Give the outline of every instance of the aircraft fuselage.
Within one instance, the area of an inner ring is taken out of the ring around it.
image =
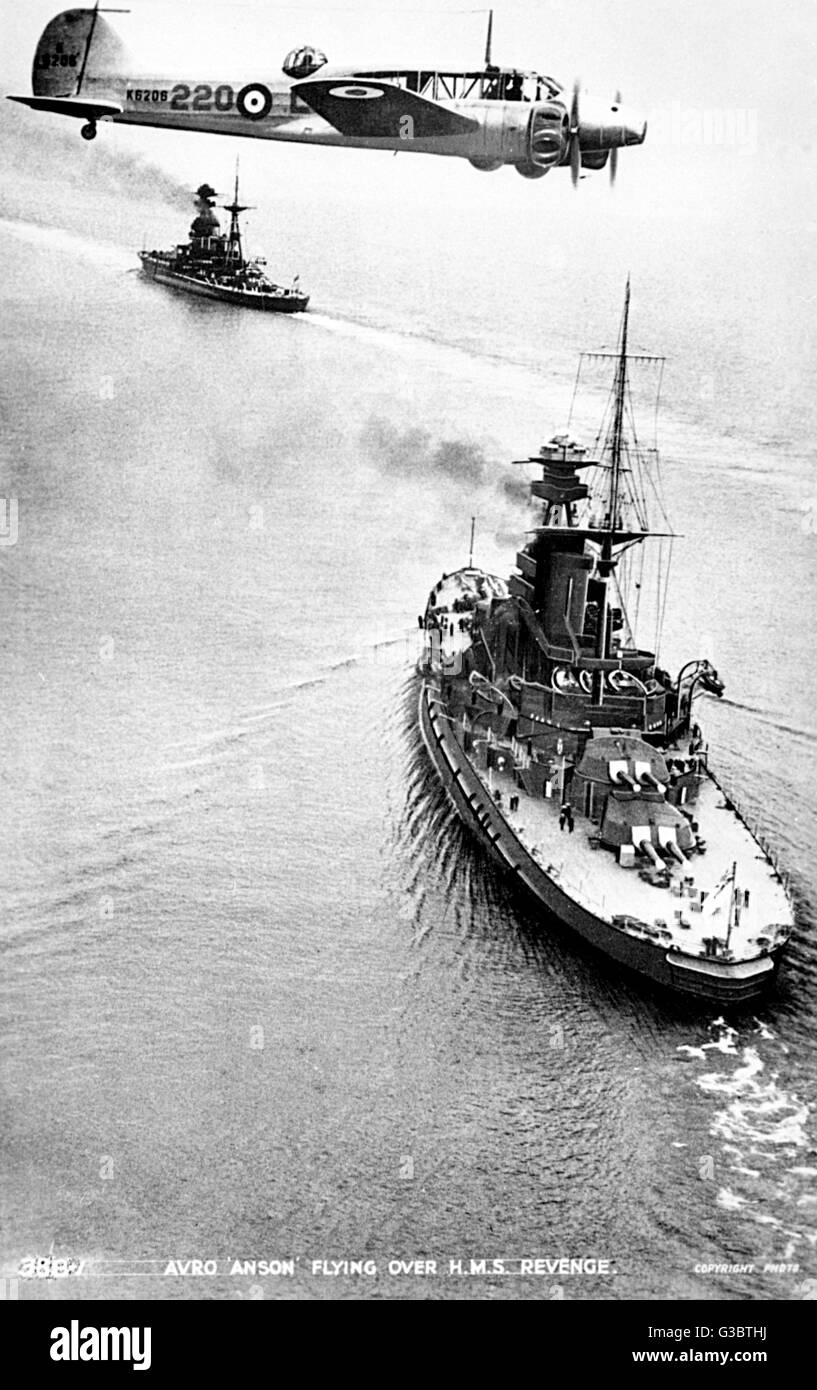
[[[646,125],[614,103],[578,117],[577,93],[570,109],[559,84],[540,74],[489,65],[477,71],[391,68],[371,71],[329,65],[320,50],[305,48],[288,53],[278,74],[238,80],[219,74],[209,79],[139,75],[117,32],[98,10],[79,9],[58,14],[43,31],[34,59],[31,97],[12,97],[36,109],[83,119],[82,135],[93,139],[99,121],[310,144],[421,153],[468,159],[477,169],[489,171],[508,163],[528,178],[539,178],[556,166],[571,163],[575,178],[578,165],[601,168],[611,150],[644,141]]]

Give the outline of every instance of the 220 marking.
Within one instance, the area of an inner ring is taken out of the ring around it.
[[[213,89],[209,84],[198,84],[191,90],[190,84],[178,83],[172,89],[171,109],[179,111],[208,112],[214,108],[220,112],[226,112],[232,109],[235,103],[234,89],[228,84],[222,84]]]

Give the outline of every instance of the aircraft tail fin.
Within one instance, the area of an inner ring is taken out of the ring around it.
[[[71,98],[85,94],[85,83],[92,79],[124,72],[126,66],[124,48],[117,34],[96,9],[74,9],[62,12],[50,21],[42,33],[34,57],[32,73],[32,90],[35,96],[47,98]]]

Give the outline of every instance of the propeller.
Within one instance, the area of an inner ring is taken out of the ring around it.
[[[574,187],[578,184],[581,166],[581,154],[579,140],[580,117],[579,108],[579,83],[578,78],[574,83],[572,96],[570,117],[569,148],[569,159],[571,174],[571,180]]]
[[[614,146],[610,153],[609,169],[610,173],[610,183],[612,187],[615,183],[617,173],[618,157],[618,146]],[[615,97],[615,107],[619,108],[622,100],[620,91],[617,91]]]

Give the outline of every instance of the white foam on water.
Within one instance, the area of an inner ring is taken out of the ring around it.
[[[710,1121],[709,1134],[721,1141],[722,1160],[732,1176],[731,1185],[720,1188],[717,1205],[761,1226],[769,1226],[786,1239],[785,1253],[770,1252],[770,1259],[797,1260],[798,1246],[817,1243],[817,1232],[805,1224],[800,1230],[795,1228],[800,1219],[807,1222],[817,1201],[817,1196],[802,1188],[813,1183],[817,1170],[804,1163],[793,1163],[799,1152],[810,1149],[810,1107],[797,1094],[781,1085],[779,1072],[769,1072],[761,1050],[771,1042],[784,1051],[774,1032],[755,1019],[751,1042],[741,1045],[740,1035],[721,1018],[710,1026],[717,1034],[711,1042],[678,1050],[691,1057],[706,1058],[714,1051],[734,1060],[728,1069],[704,1072],[696,1078],[699,1090],[719,1103]],[[770,1199],[792,1213],[787,1223],[767,1213]]]
[[[732,1073],[716,1072],[704,1074],[698,1078],[698,1085],[704,1091],[733,1096],[743,1095],[753,1078],[764,1070],[763,1062],[755,1049],[748,1046],[744,1051],[744,1062]],[[736,1048],[722,1049],[727,1050],[736,1056]]]
[[[723,1188],[718,1192],[716,1200],[718,1206],[726,1210],[740,1210],[746,1203],[746,1199],[737,1194],[733,1193],[729,1189]]]
[[[768,1025],[755,1018],[754,1021],[757,1033],[761,1039],[771,1041],[776,1040],[777,1036],[769,1027]]]
[[[779,1087],[776,1073],[767,1082],[759,1079],[764,1071],[764,1064],[755,1048],[745,1047],[741,1063],[732,1074],[710,1073],[698,1078],[698,1087],[709,1093],[729,1098],[729,1104],[714,1117],[710,1133],[738,1145],[738,1152],[742,1153],[741,1145],[748,1143],[803,1148],[809,1141],[805,1127],[809,1119],[809,1107],[793,1093],[787,1093]]]
[[[708,1051],[716,1051],[723,1054],[736,1055],[737,1051],[736,1044],[738,1034],[736,1030],[728,1025],[723,1018],[719,1017],[709,1025],[711,1030],[719,1030],[714,1038],[709,1042],[697,1045],[678,1045],[675,1052],[689,1059],[695,1059],[706,1060]]]
[[[805,1129],[809,1116],[809,1106],[778,1090],[776,1083],[773,1079],[748,1100],[734,1102],[713,1124],[712,1133],[719,1136],[738,1138],[750,1137],[768,1144],[797,1148],[806,1146],[809,1141]]]

